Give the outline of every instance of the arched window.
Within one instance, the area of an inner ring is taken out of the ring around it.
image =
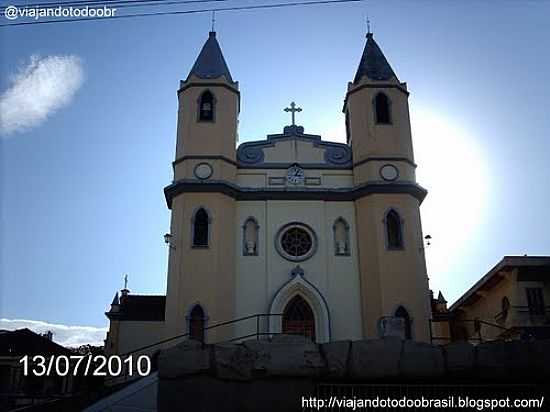
[[[215,100],[213,94],[209,91],[205,91],[201,96],[199,100],[199,121],[214,121],[214,108]]]
[[[207,247],[209,242],[209,229],[210,219],[208,214],[204,208],[200,208],[195,214],[193,218],[193,236],[192,243],[193,247]]]
[[[376,123],[381,124],[387,124],[391,123],[390,110],[390,103],[389,99],[386,94],[382,93],[378,93],[375,98],[375,105]]]
[[[399,215],[396,211],[392,209],[387,214],[385,220],[386,229],[387,247],[389,249],[403,249],[402,228],[402,224],[401,219]]]
[[[286,306],[283,315],[283,319],[282,332],[288,334],[298,334],[303,335],[315,340],[315,320],[313,312],[309,304],[304,299],[301,295],[295,295]]]
[[[411,320],[408,312],[403,306],[399,306],[395,313],[395,317],[402,318],[404,321],[404,329],[405,339],[412,339]]]
[[[345,220],[341,217],[334,222],[333,228],[335,252],[336,255],[344,256],[350,254],[349,233],[349,226]]]
[[[188,322],[189,320],[189,336],[191,339],[195,339],[200,341],[204,341],[205,315],[203,308],[198,304],[193,307],[193,308],[189,315]]]
[[[258,254],[259,226],[257,222],[253,217],[249,217],[245,222],[243,226],[243,256],[257,256]]]

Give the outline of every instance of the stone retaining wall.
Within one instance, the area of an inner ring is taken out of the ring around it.
[[[504,384],[530,383],[545,384],[550,381],[550,341],[486,343],[474,346],[467,343],[455,343],[445,346],[439,346],[392,338],[355,341],[340,341],[317,345],[303,338],[283,335],[269,340],[251,340],[236,344],[204,345],[195,341],[188,341],[162,351],[158,359],[159,385],[159,411],[174,411],[174,404],[185,400],[192,403],[191,411],[295,410],[301,396],[313,393],[316,384],[320,382],[424,384],[428,385],[460,383],[495,383]]]

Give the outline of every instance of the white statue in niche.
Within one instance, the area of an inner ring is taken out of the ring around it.
[[[257,223],[253,218],[248,218],[243,226],[244,245],[244,251],[243,251],[245,255],[257,255],[258,251],[257,252],[258,236],[258,231],[259,227]]]
[[[345,255],[349,254],[348,224],[341,218],[338,218],[334,224],[333,228],[334,232],[335,250],[336,255]]]
[[[337,254],[342,255],[347,253],[346,243],[344,241],[340,240],[339,240],[336,242],[337,246]]]
[[[248,255],[254,255],[256,250],[256,243],[253,241],[247,241],[246,244],[246,251]]]

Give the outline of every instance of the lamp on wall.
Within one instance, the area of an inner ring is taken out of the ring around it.
[[[424,238],[426,242],[426,246],[430,246],[431,244],[431,238],[432,240],[431,234],[430,236],[429,234],[424,237]]]
[[[172,244],[172,237],[173,237],[170,233],[166,233],[164,236],[164,242],[171,248],[175,249],[175,248]]]

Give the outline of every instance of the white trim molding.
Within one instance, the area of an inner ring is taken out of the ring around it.
[[[269,312],[271,315],[282,314],[290,301],[294,296],[299,295],[309,304],[314,314],[315,320],[316,343],[323,343],[331,341],[330,314],[327,302],[320,292],[312,283],[305,279],[303,270],[298,266],[292,271],[292,278],[284,284],[275,294],[270,305]],[[281,333],[282,329],[282,316],[269,316],[269,329],[270,333]]]

